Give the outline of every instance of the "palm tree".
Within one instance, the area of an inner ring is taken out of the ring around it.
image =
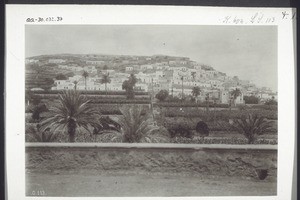
[[[110,83],[111,81],[110,76],[109,78],[109,73],[105,74],[102,75],[101,83],[104,84],[105,84],[105,90],[107,94],[107,83]]]
[[[273,121],[267,121],[267,119],[263,117],[260,117],[257,115],[248,114],[247,116],[242,116],[242,118],[240,119],[233,120],[232,127],[236,129],[239,133],[243,134],[248,140],[248,144],[253,144],[258,134],[259,135],[260,135],[266,132],[273,131],[272,122]]]
[[[241,95],[242,94],[240,90],[241,89],[236,88],[235,90],[231,91],[231,95],[233,99],[233,104],[235,108],[236,105],[236,101],[237,97]]]
[[[87,71],[84,71],[82,75],[84,77],[85,81],[85,91],[86,89],[86,80],[89,75]]]
[[[88,102],[85,97],[75,90],[67,90],[59,95],[59,100],[58,104],[54,104],[53,106],[49,108],[50,113],[50,117],[46,119],[41,122],[41,126],[44,130],[50,127],[53,132],[60,128],[65,129],[66,127],[70,142],[75,142],[76,128],[82,128],[90,132],[89,125],[94,126],[97,122],[97,120],[100,115],[94,108],[87,106]]]
[[[121,127],[121,132],[114,132],[113,135],[112,140],[117,140],[123,142],[129,143],[144,142],[161,142],[166,141],[168,135],[159,134],[158,132],[160,128],[155,124],[153,118],[148,115],[150,114],[144,115],[142,113],[144,108],[140,105],[136,105],[132,106],[125,106],[120,108],[122,116],[118,118],[117,122]],[[106,136],[110,134],[109,132]]]

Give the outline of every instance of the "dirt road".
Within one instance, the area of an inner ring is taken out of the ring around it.
[[[153,174],[125,172],[120,173],[112,172],[85,172],[56,171],[47,173],[33,172],[26,172],[26,195],[31,196],[88,196],[92,197],[95,196],[104,197],[113,196],[117,197],[124,196],[232,196],[251,196],[264,195],[271,196],[276,195],[276,180],[265,180],[263,181],[250,178],[234,177],[221,177],[207,176],[203,177],[184,174]]]

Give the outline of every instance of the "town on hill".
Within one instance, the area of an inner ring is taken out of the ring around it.
[[[39,90],[50,90],[54,91],[75,89],[79,90],[94,91],[123,91],[122,84],[133,74],[136,78],[135,91],[147,92],[154,96],[162,90],[167,91],[171,95],[179,98],[192,96],[194,87],[198,87],[200,92],[196,99],[202,101],[208,97],[218,103],[228,104],[230,100],[232,91],[238,89],[241,93],[235,100],[236,104],[244,104],[244,96],[254,96],[264,102],[270,99],[276,99],[278,94],[265,87],[260,88],[250,81],[246,80],[241,80],[236,76],[231,77],[222,72],[216,70],[212,67],[203,63],[199,63],[191,60],[187,57],[179,57],[163,55],[143,56],[117,55],[67,54],[61,54],[57,55],[45,55],[30,57],[26,58],[26,89],[34,91]]]

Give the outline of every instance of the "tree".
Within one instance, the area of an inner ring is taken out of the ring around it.
[[[241,89],[236,88],[235,90],[231,91],[231,95],[233,99],[233,104],[235,108],[236,105],[236,101],[237,97],[241,95],[242,94],[240,90]]]
[[[93,107],[88,107],[88,102],[85,97],[75,90],[67,90],[59,95],[59,100],[58,104],[53,104],[49,109],[50,117],[42,121],[41,125],[43,129],[50,128],[54,133],[58,128],[66,129],[69,137],[69,142],[75,142],[75,137],[77,128],[82,128],[90,132],[88,125],[95,126],[100,115]]]
[[[82,75],[84,77],[85,83],[85,91],[87,89],[86,86],[86,80],[89,75],[87,71],[84,71]]]
[[[44,79],[45,86],[43,88],[47,90],[51,89],[52,85],[53,87],[54,82],[55,81],[51,78],[48,77]]]
[[[107,83],[110,83],[111,81],[110,76],[109,78],[109,73],[105,74],[102,75],[101,83],[104,84],[105,84],[105,90],[107,94]]]
[[[169,95],[168,91],[166,90],[161,90],[154,96],[160,101],[164,101]]]
[[[200,87],[196,86],[197,87],[193,87],[192,91],[192,95],[196,98],[200,95],[201,90]]]
[[[59,74],[54,78],[57,80],[67,80],[68,79],[66,75],[59,73],[61,74]]]
[[[32,115],[32,119],[36,122],[39,122],[41,118],[40,119],[40,114],[43,112],[49,111],[48,110],[45,104],[44,103],[40,103],[36,105],[35,105],[33,109]]]
[[[272,122],[271,121],[267,121],[267,119],[263,117],[260,117],[257,115],[248,114],[247,116],[242,116],[241,119],[239,119],[233,120],[232,127],[245,136],[248,140],[248,144],[253,144],[255,141],[257,136],[270,131],[273,131],[272,124]]]
[[[132,85],[135,86],[136,82],[137,84],[137,79],[135,75],[134,74],[130,74],[129,80]]]
[[[126,93],[127,99],[133,99],[135,95],[134,92],[134,87],[137,81],[137,80],[134,74],[131,74],[128,80],[125,80],[122,85],[122,89],[126,91]]]

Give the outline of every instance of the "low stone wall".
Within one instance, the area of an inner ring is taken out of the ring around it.
[[[277,178],[277,145],[226,145],[222,144],[218,145],[190,144],[112,144],[75,143],[73,144],[63,143],[26,143],[26,169],[41,172],[45,171],[66,170],[128,170],[132,172],[138,171],[176,173],[189,173],[205,175],[223,175],[253,177],[258,177],[257,173],[260,169],[264,169],[268,170],[268,178]]]

